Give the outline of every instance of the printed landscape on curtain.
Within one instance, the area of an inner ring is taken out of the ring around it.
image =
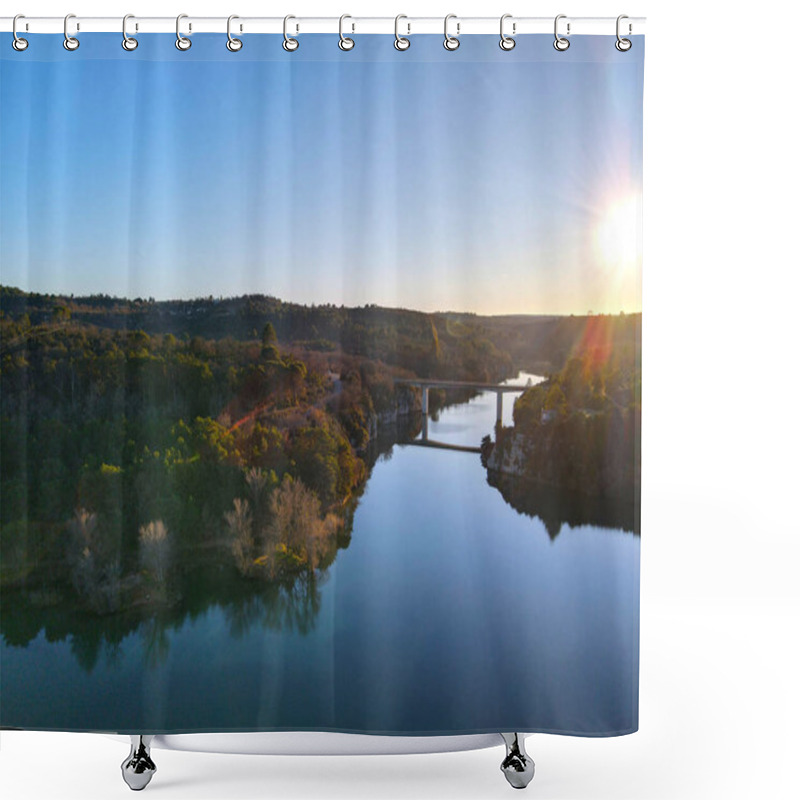
[[[554,50],[551,36],[525,36],[507,53],[493,36],[469,36],[451,53],[436,36],[412,36],[409,50],[397,52],[388,36],[356,36],[353,51],[340,52],[335,35],[302,35],[297,52],[285,52],[279,36],[245,36],[241,52],[227,52],[222,35],[194,35],[191,51],[179,52],[171,35],[145,35],[134,53],[123,50],[115,34],[86,34],[78,51],[65,52],[60,36],[31,35],[29,49],[16,53],[3,33],[1,87],[0,485],[2,726],[34,729],[142,732],[316,730],[419,735],[503,730],[612,735],[637,729],[641,376],[641,186],[643,41],[620,53],[609,36],[576,36],[565,53]]]

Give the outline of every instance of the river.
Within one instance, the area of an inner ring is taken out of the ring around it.
[[[555,537],[539,518],[516,511],[489,482],[477,454],[399,443],[377,461],[355,512],[351,539],[320,581],[244,594],[225,587],[234,580],[224,568],[199,576],[180,608],[115,634],[115,622],[63,610],[14,620],[12,635],[4,625],[1,685],[4,723],[27,728],[132,732],[315,729],[384,733],[446,734],[509,730],[599,735],[631,732],[638,727],[639,536],[623,529],[600,525],[559,523]],[[465,403],[448,407],[428,424],[428,440],[475,446],[495,426],[496,396],[488,391]],[[514,394],[504,395],[504,423],[510,425]],[[522,373],[514,380],[521,386],[541,379]]]

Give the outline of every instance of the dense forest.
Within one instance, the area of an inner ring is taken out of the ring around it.
[[[617,349],[632,346],[641,339],[641,314],[610,316],[482,315],[460,312],[429,313],[370,305],[354,308],[326,304],[306,306],[263,295],[222,298],[207,297],[189,300],[157,301],[151,298],[122,299],[103,295],[80,297],[38,294],[0,286],[0,309],[4,315],[19,319],[26,315],[33,326],[51,320],[55,315],[68,313],[73,322],[113,330],[142,330],[150,335],[171,334],[180,339],[193,336],[215,340],[230,338],[241,341],[258,338],[265,325],[270,322],[281,342],[291,342],[310,351],[331,352],[337,349],[411,370],[416,376],[484,380],[511,375],[522,369],[539,374],[560,370],[584,339],[593,320],[603,319],[609,345]],[[481,370],[490,362],[485,357],[493,346],[493,367],[481,377]]]
[[[537,316],[511,315],[480,318],[489,338],[503,347],[518,367],[536,374],[558,373],[573,355],[599,349],[608,354],[612,352],[622,359],[630,359],[641,344],[641,313],[635,314],[571,316]]]
[[[616,358],[637,342],[641,317],[487,317],[458,313],[430,313],[377,307],[303,306],[260,295],[176,301],[32,294],[0,286],[0,585],[31,587],[43,605],[54,604],[67,593],[84,607],[98,613],[177,603],[188,573],[210,563],[226,563],[248,581],[280,583],[314,580],[348,542],[353,511],[384,438],[395,439],[398,425],[413,426],[420,404],[414,390],[393,383],[396,378],[427,377],[493,383],[540,364],[568,370],[557,378],[568,404],[589,402],[574,396],[567,359],[593,332],[599,319]],[[541,397],[530,391],[519,402],[519,426],[534,431]],[[597,397],[616,398],[623,388],[614,372],[604,371]],[[432,407],[464,397],[431,391]]]
[[[394,385],[394,378],[430,375],[476,380],[499,380],[511,370],[510,357],[498,350],[475,323],[444,326],[440,336],[434,318],[414,312],[323,308],[318,311],[257,297],[228,302],[220,316],[216,301],[179,304],[30,295],[5,287],[0,295],[0,437],[0,538],[3,586],[63,582],[92,610],[105,613],[138,604],[175,602],[179,574],[225,554],[245,577],[276,581],[321,571],[348,540],[352,506],[366,480],[381,428],[396,426],[398,412],[420,407],[412,389]]]

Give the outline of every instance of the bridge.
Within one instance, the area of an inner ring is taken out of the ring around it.
[[[520,393],[526,390],[527,386],[461,381],[426,379],[394,379],[395,384],[406,385],[421,388],[422,392],[422,414],[428,416],[428,389],[433,388],[456,389],[470,389],[476,391],[490,391],[495,392],[497,400],[496,409],[497,407],[496,419],[497,423],[502,423],[502,402],[503,394],[510,393]]]
[[[431,448],[473,453],[480,454],[481,450],[479,446],[461,445],[444,442],[428,439],[427,434],[427,418],[425,418],[425,422],[423,426],[423,435],[421,439],[415,439],[402,443],[408,446],[427,447]]]
[[[393,383],[422,389],[422,409],[423,421],[422,438],[408,443],[414,445],[476,453],[480,453],[480,448],[464,445],[451,444],[429,440],[428,435],[428,413],[429,409],[428,394],[430,388],[459,389],[467,389],[484,392],[488,391],[495,392],[497,400],[496,405],[496,420],[498,424],[502,423],[503,395],[509,393],[520,393],[526,390],[527,386],[461,381],[426,379],[395,379]]]

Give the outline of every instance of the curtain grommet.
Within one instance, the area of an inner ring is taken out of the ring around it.
[[[76,14],[67,14],[64,19],[64,39],[63,46],[67,51],[76,51],[80,45],[79,40],[75,37],[69,35],[68,28],[69,20],[76,18]]]
[[[621,15],[617,18],[616,25],[616,39],[615,46],[618,51],[623,52],[629,51],[632,47],[632,42],[630,39],[622,37],[620,33],[620,24],[623,19],[629,19],[628,15]],[[631,32],[632,28],[629,22],[629,36]]]
[[[122,26],[122,40],[121,45],[126,51],[131,52],[137,49],[139,43],[137,39],[127,35],[127,20],[135,18],[133,14],[128,14],[123,17]]]
[[[284,17],[283,30],[283,34],[284,40],[282,44],[283,49],[288,52],[295,52],[299,47],[299,39],[292,37],[288,35],[288,22],[292,19],[296,19],[296,17],[292,15],[288,15]]]
[[[26,17],[23,15],[19,14],[14,16],[12,23],[12,46],[15,51],[22,52],[28,48],[29,44],[28,40],[19,36],[17,32],[17,21]]]
[[[407,19],[406,15],[400,14],[395,19],[395,38],[394,45],[395,49],[402,52],[408,50],[411,43],[409,38],[407,38],[410,33],[410,24],[407,23],[408,32],[406,38],[399,35],[399,21],[402,19]]]
[[[240,39],[232,36],[231,29],[231,22],[235,19],[239,19],[238,15],[230,15],[227,22],[227,38],[226,47],[231,52],[237,52],[241,50],[243,46],[243,41]]]
[[[453,14],[447,14],[444,20],[444,39],[443,44],[444,48],[451,52],[457,50],[460,45],[460,40],[457,38],[460,31],[460,23],[457,23],[457,31],[456,36],[450,36],[448,29],[448,24],[450,19],[457,19],[457,15]]]
[[[176,40],[175,45],[178,50],[182,51],[186,51],[191,48],[192,43],[190,39],[182,35],[180,31],[180,23],[181,19],[188,18],[188,14],[179,14],[176,19]]]
[[[512,14],[503,14],[500,19],[500,36],[499,47],[506,52],[513,50],[516,45],[516,40],[511,36],[504,33],[504,24],[506,19],[512,19]],[[512,33],[515,33],[516,26],[514,22],[512,25]]]
[[[352,19],[351,15],[345,14],[339,18],[339,39],[338,46],[343,51],[349,51],[353,49],[355,45],[355,41],[352,38],[344,36],[343,29],[343,24],[345,19]]]
[[[570,46],[570,42],[568,38],[560,35],[558,30],[559,20],[568,18],[565,14],[560,14],[555,17],[554,26],[554,34],[555,38],[553,47],[558,51],[562,52],[566,51]],[[567,21],[567,37],[570,33],[571,24]]]

